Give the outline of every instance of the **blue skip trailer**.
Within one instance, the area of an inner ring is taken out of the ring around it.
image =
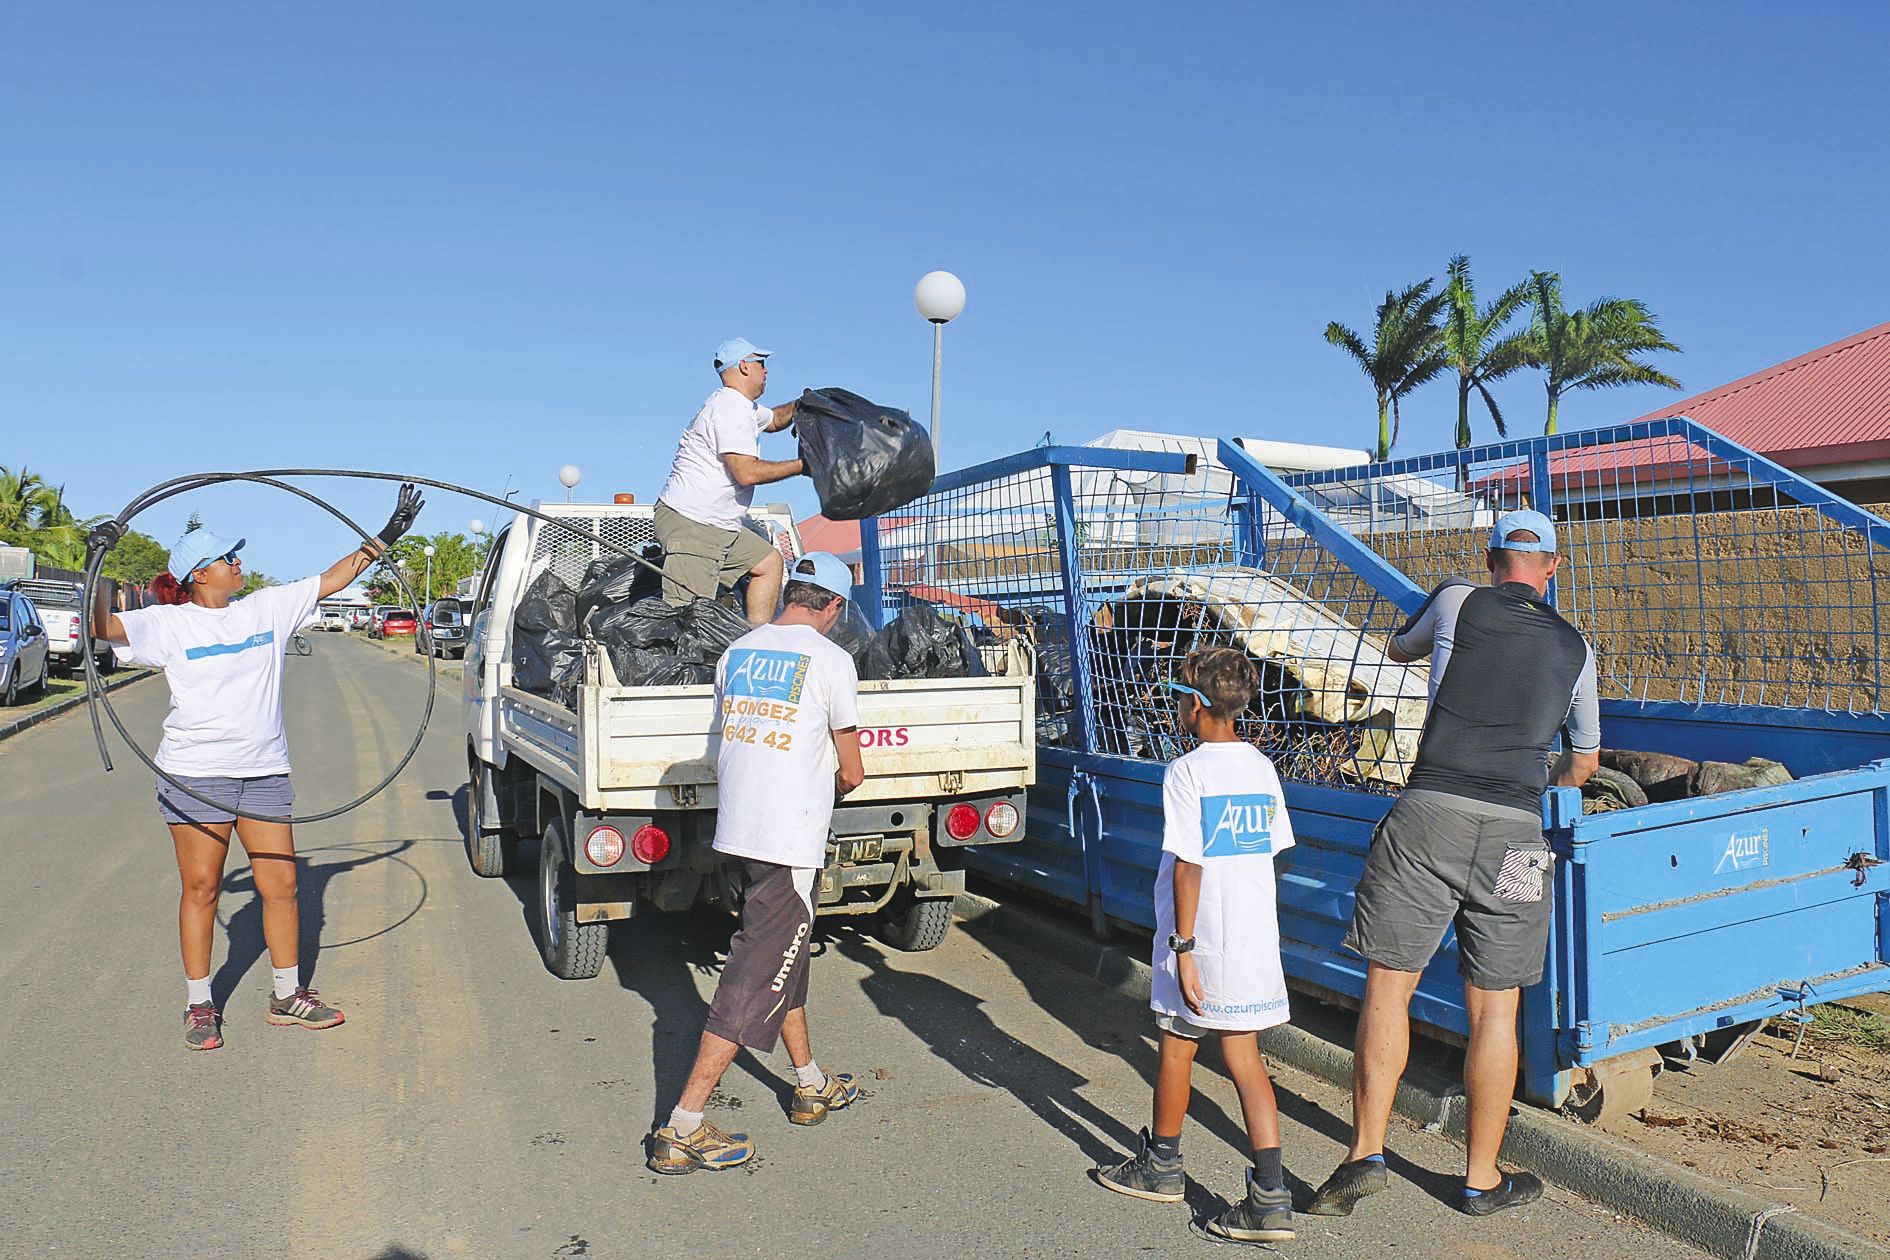
[[[1775,1016],[1808,1020],[1812,1005],[1890,988],[1885,919],[1890,857],[1890,700],[1883,681],[1884,596],[1890,593],[1890,524],[1688,420],[1665,420],[1280,477],[1228,439],[1198,453],[1045,447],[940,477],[925,500],[864,527],[865,605],[878,615],[921,600],[978,624],[988,637],[1028,636],[1038,652],[1039,759],[1023,843],[972,854],[984,874],[1089,913],[1094,928],[1152,927],[1164,764],[1186,748],[1160,684],[1194,646],[1235,643],[1259,662],[1263,687],[1242,731],[1280,767],[1298,845],[1281,858],[1279,908],[1288,981],[1307,994],[1354,1005],[1364,990],[1364,961],[1341,946],[1370,838],[1411,766],[1426,707],[1426,666],[1390,663],[1383,641],[1445,576],[1484,578],[1483,551],[1496,514],[1526,504],[1556,519],[1564,562],[1550,595],[1596,648],[1606,750],[1669,755],[1685,775],[1646,791],[1632,781],[1587,803],[1575,788],[1544,793],[1544,831],[1555,854],[1554,924],[1545,977],[1522,998],[1523,1093],[1591,1119],[1643,1106],[1664,1057],[1725,1059]],[[1417,990],[1412,1016],[1446,1041],[1467,1035],[1453,929]]]

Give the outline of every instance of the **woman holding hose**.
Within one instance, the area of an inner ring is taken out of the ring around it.
[[[187,989],[184,1045],[194,1051],[221,1046],[221,1020],[210,991],[212,939],[230,837],[235,832],[250,859],[275,980],[266,1018],[271,1025],[324,1029],[343,1023],[344,1014],[301,983],[296,861],[290,817],[293,795],[281,700],[284,645],[324,598],[343,590],[411,527],[424,502],[412,484],[404,484],[391,518],[375,542],[365,543],[318,576],[259,590],[237,601],[245,580],[239,555],[246,539],[229,542],[206,528],[186,533],[170,550],[167,568],[150,587],[158,604],[113,614],[101,587],[93,610],[92,637],[112,643],[120,661],[164,669],[172,698],[154,761],[164,773],[157,781],[157,809],[172,834],[182,887],[178,923]],[[94,529],[91,546],[108,550],[123,532],[114,521]],[[177,788],[170,779],[219,804],[210,805]],[[239,817],[224,805],[261,818]]]

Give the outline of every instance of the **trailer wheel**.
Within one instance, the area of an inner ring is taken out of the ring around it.
[[[1583,1123],[1595,1124],[1619,1121],[1644,1109],[1652,1099],[1654,1077],[1661,1061],[1657,1051],[1649,1049],[1630,1053],[1602,1063],[1589,1070],[1586,1080],[1579,1076],[1564,1107]]]
[[[463,840],[470,866],[477,875],[489,878],[502,876],[508,866],[516,865],[518,840],[516,832],[499,824],[492,780],[492,768],[475,757],[469,757],[469,787],[465,830]]]
[[[952,897],[920,900],[906,892],[896,896],[881,916],[879,927],[882,938],[893,947],[906,952],[924,952],[937,948],[947,936],[953,921],[954,904]]]
[[[540,949],[547,969],[562,980],[587,979],[597,976],[604,962],[608,940],[608,923],[578,923],[575,911],[575,871],[570,862],[564,821],[552,820],[540,840],[538,891]]]

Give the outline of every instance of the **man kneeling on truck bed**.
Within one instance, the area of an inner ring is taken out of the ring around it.
[[[767,408],[757,401],[766,388],[768,351],[758,349],[744,338],[721,342],[713,362],[723,384],[709,396],[681,438],[675,461],[654,508],[654,531],[665,554],[663,596],[673,607],[686,604],[696,597],[716,598],[722,586],[749,577],[744,606],[750,624],[763,625],[773,616],[782,581],[784,559],[765,539],[743,525],[755,486],[787,480],[804,472],[801,460],[769,461],[759,459],[757,435],[783,429],[792,421],[796,403]]]
[[[856,669],[850,656],[825,637],[843,613],[851,591],[851,573],[836,556],[816,552],[796,561],[778,618],[735,641],[718,662],[716,680],[718,805],[714,846],[741,917],[705,1023],[696,1061],[670,1121],[650,1133],[648,1167],[666,1175],[732,1167],[750,1160],[756,1147],[746,1134],[722,1132],[702,1116],[710,1095],[742,1046],[766,1054],[784,1040],[798,1078],[788,1119],[797,1125],[814,1125],[859,1097],[851,1074],[825,1075],[813,1059],[805,1011],[815,879],[824,864],[834,802],[865,781],[858,734]]]

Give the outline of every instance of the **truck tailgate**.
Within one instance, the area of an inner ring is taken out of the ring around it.
[[[853,803],[1007,791],[1028,786],[1035,772],[1034,681],[1029,677],[861,682],[859,691],[865,784],[847,799]],[[590,764],[571,767],[578,781],[567,783],[589,808],[713,807],[715,775],[711,740],[713,689],[707,686],[623,688],[598,685],[580,689],[577,722],[596,736],[579,743],[573,726],[568,736],[552,714],[572,715],[549,702],[509,690],[506,695],[533,701],[530,720],[517,723],[517,732],[543,750],[588,746]]]

